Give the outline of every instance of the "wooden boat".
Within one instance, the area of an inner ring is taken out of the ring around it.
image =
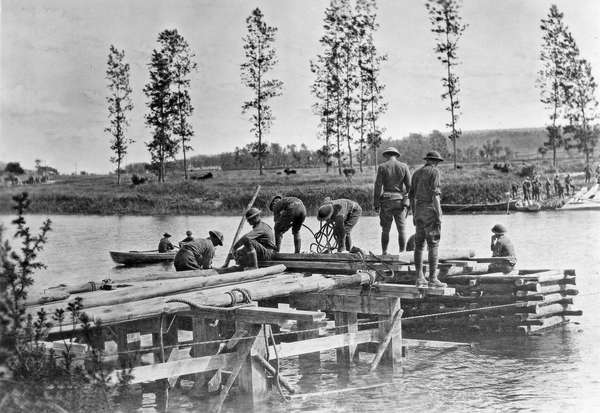
[[[125,252],[111,251],[109,252],[112,259],[115,263],[125,265],[139,265],[173,261],[177,251],[171,251],[160,253],[156,250],[152,250],[150,251],[131,251]]]
[[[584,188],[566,202],[559,210],[600,210],[600,191],[599,184],[595,184],[588,190]]]
[[[443,212],[459,213],[466,212],[496,211],[505,211],[507,208],[507,202],[488,203],[466,204],[441,204]],[[515,209],[516,200],[511,200],[509,206],[510,209]]]
[[[541,203],[540,203],[536,201],[532,201],[530,200],[526,201],[518,200],[515,205],[515,209],[518,211],[525,212],[537,212],[541,210]]]

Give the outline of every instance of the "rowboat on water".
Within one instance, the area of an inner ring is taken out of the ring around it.
[[[517,211],[526,212],[536,212],[540,211],[542,206],[540,202],[529,200],[520,200],[515,203],[515,208]]]
[[[109,252],[112,259],[115,263],[125,265],[139,265],[173,261],[177,251],[171,251],[160,253],[156,250],[152,250],[150,251],[130,251],[126,252],[112,251]]]

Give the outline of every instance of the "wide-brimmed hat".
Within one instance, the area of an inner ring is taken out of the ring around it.
[[[501,224],[497,224],[492,227],[492,232],[499,234],[502,234],[507,232],[507,230],[505,226]]]
[[[384,155],[387,154],[393,154],[397,156],[400,156],[400,154],[398,150],[396,148],[392,147],[389,147],[385,149],[382,154]]]
[[[220,231],[214,230],[210,230],[209,232],[209,236],[214,237],[218,242],[217,244],[221,246],[223,245],[223,239],[224,239],[223,235]]]
[[[260,210],[256,208],[252,207],[247,211],[245,215],[246,219],[249,219],[254,217],[260,215]]]
[[[186,234],[187,236],[191,236],[192,235],[192,231],[188,230],[187,229]]]
[[[424,158],[426,160],[430,159],[431,160],[436,160],[440,162],[443,162],[444,160],[441,156],[439,152],[435,151],[429,151]]]
[[[275,195],[271,200],[269,206],[269,210],[273,211],[273,205],[276,200],[282,199],[282,196],[280,195]]]
[[[171,237],[171,234],[165,232],[163,235],[163,237],[168,237],[166,238]]]
[[[326,220],[330,219],[333,213],[333,204],[329,203],[326,203],[319,207],[317,218],[320,221]]]

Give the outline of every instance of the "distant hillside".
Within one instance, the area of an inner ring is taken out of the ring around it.
[[[538,150],[543,144],[547,137],[545,128],[539,128],[496,129],[483,130],[464,131],[458,142],[458,148],[466,148],[470,146],[481,146],[487,141],[492,141],[499,138],[501,146],[509,146],[517,156],[522,156],[528,154],[536,154]]]

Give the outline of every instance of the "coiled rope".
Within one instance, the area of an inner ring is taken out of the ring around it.
[[[310,246],[309,250],[313,253],[329,253],[338,248],[337,241],[334,235],[334,230],[333,223],[327,222],[321,222],[319,230],[315,233],[311,228],[304,224],[303,225],[313,236],[315,240]]]

